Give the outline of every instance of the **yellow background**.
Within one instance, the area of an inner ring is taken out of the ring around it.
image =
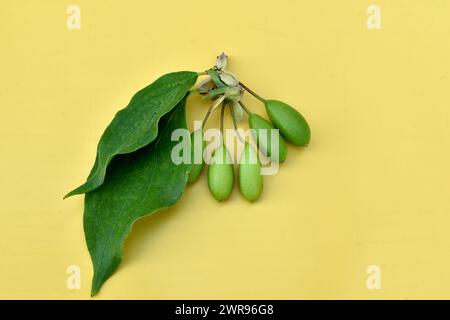
[[[450,298],[450,200],[450,136],[449,132],[450,82],[450,1],[375,0],[382,13],[382,30],[369,30],[366,26],[368,1],[296,1],[292,0],[262,1],[23,1],[3,0],[0,15],[0,298],[89,298],[92,269],[82,230],[83,196],[62,201],[62,195],[83,182],[93,164],[97,140],[116,112],[127,104],[132,94],[166,72],[182,70],[202,71],[213,65],[216,55],[224,50],[230,57],[228,69],[263,96],[283,100],[295,106],[308,120],[312,129],[312,144],[303,150],[291,146],[279,174],[265,178],[264,194],[255,205],[242,200],[237,188],[228,202],[217,204],[208,193],[205,177],[188,188],[177,206],[138,222],[125,246],[125,256],[117,272],[105,284],[97,298],[148,298],[152,299],[281,298],[291,299],[318,298]],[[381,290],[366,289],[367,267],[374,264],[382,268]],[[81,7],[81,30],[66,29],[67,8],[71,3]],[[81,266],[81,290],[67,290],[68,265]],[[204,113],[207,106],[192,98],[189,102],[190,121]],[[247,94],[244,98],[250,108],[264,112],[259,103]]]

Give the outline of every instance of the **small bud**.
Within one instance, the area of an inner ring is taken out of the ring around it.
[[[242,96],[242,92],[240,88],[238,87],[228,87],[225,93],[226,98],[230,101],[235,102],[239,102]]]
[[[216,68],[219,70],[223,70],[225,69],[227,65],[227,61],[228,57],[223,51],[217,58],[216,63]]]
[[[237,86],[239,85],[239,81],[233,74],[225,72],[221,72],[219,75],[220,78],[222,82],[228,86]]]

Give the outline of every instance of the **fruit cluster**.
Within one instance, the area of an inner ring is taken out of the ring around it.
[[[309,126],[304,117],[295,109],[281,101],[264,99],[237,79],[233,74],[225,71],[227,56],[222,53],[217,59],[216,66],[203,73],[209,77],[201,82],[198,88],[193,91],[202,95],[204,99],[212,99],[213,103],[205,115],[201,128],[191,133],[192,158],[196,154],[203,155],[206,143],[203,136],[203,130],[206,122],[214,109],[221,107],[221,125],[222,139],[219,147],[214,151],[208,169],[208,186],[211,194],[217,201],[224,201],[230,196],[234,183],[234,166],[229,152],[223,141],[223,125],[224,111],[227,106],[230,108],[235,130],[237,130],[237,124],[242,118],[244,113],[247,113],[249,126],[252,130],[253,136],[260,153],[271,161],[281,162],[285,161],[287,154],[287,142],[300,146],[307,146],[311,135]],[[252,202],[257,200],[261,194],[263,187],[263,178],[261,172],[261,162],[258,157],[258,153],[248,142],[241,139],[245,145],[238,164],[238,179],[240,191],[244,198]],[[241,101],[242,95],[246,90],[265,105],[266,112],[271,121],[271,123],[259,115],[250,111]],[[204,167],[203,156],[201,162],[193,164],[188,180],[190,184],[198,179]]]

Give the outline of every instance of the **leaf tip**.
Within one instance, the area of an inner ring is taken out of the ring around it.
[[[66,194],[63,198],[64,199],[68,198],[75,195],[81,194],[86,192],[83,187],[85,186],[83,185],[79,187],[78,187],[75,189]]]
[[[74,190],[66,194],[63,198],[63,200],[64,200],[74,195],[79,194],[75,191],[77,190]]]
[[[90,296],[93,297],[97,295],[99,291],[101,286],[102,286],[102,284],[98,285],[99,284],[92,283],[91,291]]]

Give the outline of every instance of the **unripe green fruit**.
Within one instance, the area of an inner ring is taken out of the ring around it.
[[[206,145],[206,143],[203,138],[202,129],[198,129],[191,133],[191,162],[192,164],[188,179],[188,183],[193,183],[198,179],[202,172],[204,164],[203,155],[204,150]],[[199,163],[197,162],[202,161]]]
[[[218,201],[223,201],[227,199],[230,195],[233,189],[234,181],[234,169],[231,157],[225,145],[222,143],[215,151],[211,159],[211,163],[208,168],[208,185],[210,192],[214,198]]]
[[[276,100],[266,100],[265,103],[266,110],[269,117],[276,127],[280,129],[281,133],[286,139],[287,141],[300,146],[305,146],[309,143],[311,134],[309,125],[301,114],[296,110],[283,102]]]
[[[261,165],[259,160],[257,152],[251,147],[249,143],[246,143],[238,166],[238,175],[239,185],[240,191],[244,198],[251,202],[253,202],[257,200],[261,194],[263,189],[263,177],[261,174]]]
[[[249,127],[255,131],[253,133],[257,144],[262,153],[266,156],[273,161],[277,160],[276,155],[276,150],[272,150],[272,139],[274,135],[278,135],[278,161],[283,163],[287,156],[287,151],[288,151],[286,143],[283,137],[279,134],[278,129],[276,132],[271,130],[276,128],[270,123],[259,115],[252,113],[249,117]],[[267,135],[263,135],[263,130],[267,131]]]

